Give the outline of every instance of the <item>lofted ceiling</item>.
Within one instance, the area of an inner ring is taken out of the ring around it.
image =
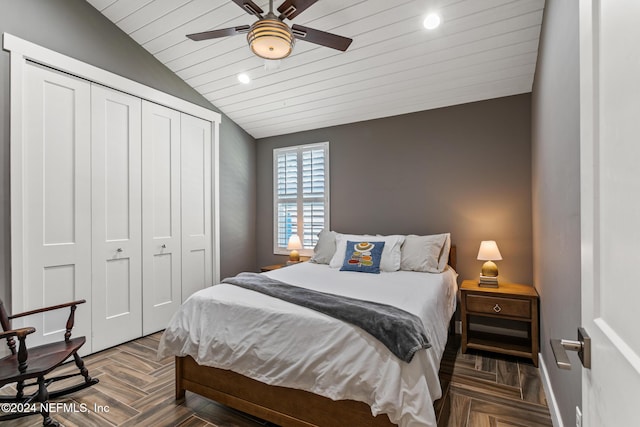
[[[266,71],[263,60],[252,54],[243,35],[197,42],[187,39],[186,34],[250,24],[256,19],[230,0],[87,0],[93,6],[255,138],[284,134],[529,92],[532,88],[544,4],[544,0],[357,0],[350,1],[320,0],[287,24],[298,24],[352,38],[353,42],[346,53],[298,40],[291,55],[281,61],[278,69]],[[421,25],[426,15],[434,11],[441,16],[442,24],[435,30],[428,31]],[[243,72],[252,78],[249,84],[241,84],[236,77]],[[264,11],[268,10],[268,0],[254,0]],[[284,0],[274,0],[275,9]]]

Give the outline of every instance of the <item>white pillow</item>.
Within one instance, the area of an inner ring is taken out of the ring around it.
[[[318,241],[314,249],[314,254],[310,260],[311,262],[321,264],[329,264],[336,250],[336,232],[323,229],[318,235]]]
[[[422,236],[411,235],[407,236],[402,247],[401,258],[401,269],[408,271],[415,271],[437,273],[444,271],[447,265],[450,248],[450,233]]]
[[[400,269],[401,255],[401,247],[404,240],[404,236],[398,235],[384,236],[362,235],[350,235],[337,233],[336,238],[336,251],[329,264],[330,268],[340,268],[343,264],[346,251],[346,245],[347,241],[361,242],[366,241],[384,241],[385,243],[381,257],[380,268],[382,271],[389,272],[397,271]]]
[[[451,240],[450,233],[444,233],[445,236],[446,234],[446,239],[441,253],[440,255],[438,267],[440,272],[444,271],[449,261],[449,256],[451,245]]]

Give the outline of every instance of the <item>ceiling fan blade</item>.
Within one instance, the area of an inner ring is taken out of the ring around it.
[[[248,13],[256,16],[262,18],[261,14],[264,13],[263,10],[252,1],[250,0],[233,0],[233,2],[240,6],[242,8]]]
[[[293,19],[305,10],[318,1],[316,0],[287,0],[276,9],[282,14],[279,17],[281,20],[285,18],[292,20]]]
[[[188,38],[195,41],[199,41],[230,36],[249,32],[250,26],[248,25],[244,25],[230,28],[209,31],[198,33],[191,34],[187,35]]]
[[[342,51],[346,51],[352,42],[352,39],[326,32],[298,25],[294,24],[292,27],[292,32],[297,39],[303,40],[320,45]]]

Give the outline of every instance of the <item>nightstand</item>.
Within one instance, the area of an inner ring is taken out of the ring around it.
[[[275,270],[286,266],[286,264],[274,264],[272,265],[262,266],[260,269],[261,272],[266,272]]]
[[[300,261],[294,262],[288,261],[285,263],[269,265],[260,267],[260,271],[262,272],[266,272],[271,271],[282,268],[287,266],[296,264],[307,261],[311,258],[307,256],[300,256]]]
[[[533,362],[534,366],[538,367],[539,335],[538,295],[534,287],[520,284],[500,283],[498,288],[479,287],[477,281],[464,280],[460,288],[462,327],[462,353],[466,352],[468,348],[505,354],[515,356],[530,358]],[[469,328],[477,323],[486,327]],[[509,331],[514,331],[513,336]]]

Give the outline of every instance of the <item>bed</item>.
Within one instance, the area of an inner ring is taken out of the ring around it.
[[[309,309],[239,287],[223,283],[200,291],[189,298],[174,317],[162,336],[158,357],[176,356],[176,399],[182,399],[188,390],[242,411],[283,426],[436,426],[433,401],[441,397],[438,371],[456,301],[455,247],[451,247],[448,266],[440,273],[402,271],[367,274],[340,270],[326,265],[306,262],[262,274],[282,282],[318,291],[393,305],[418,316],[424,325],[432,348],[416,352],[409,363],[403,362],[373,337],[357,327]]]

